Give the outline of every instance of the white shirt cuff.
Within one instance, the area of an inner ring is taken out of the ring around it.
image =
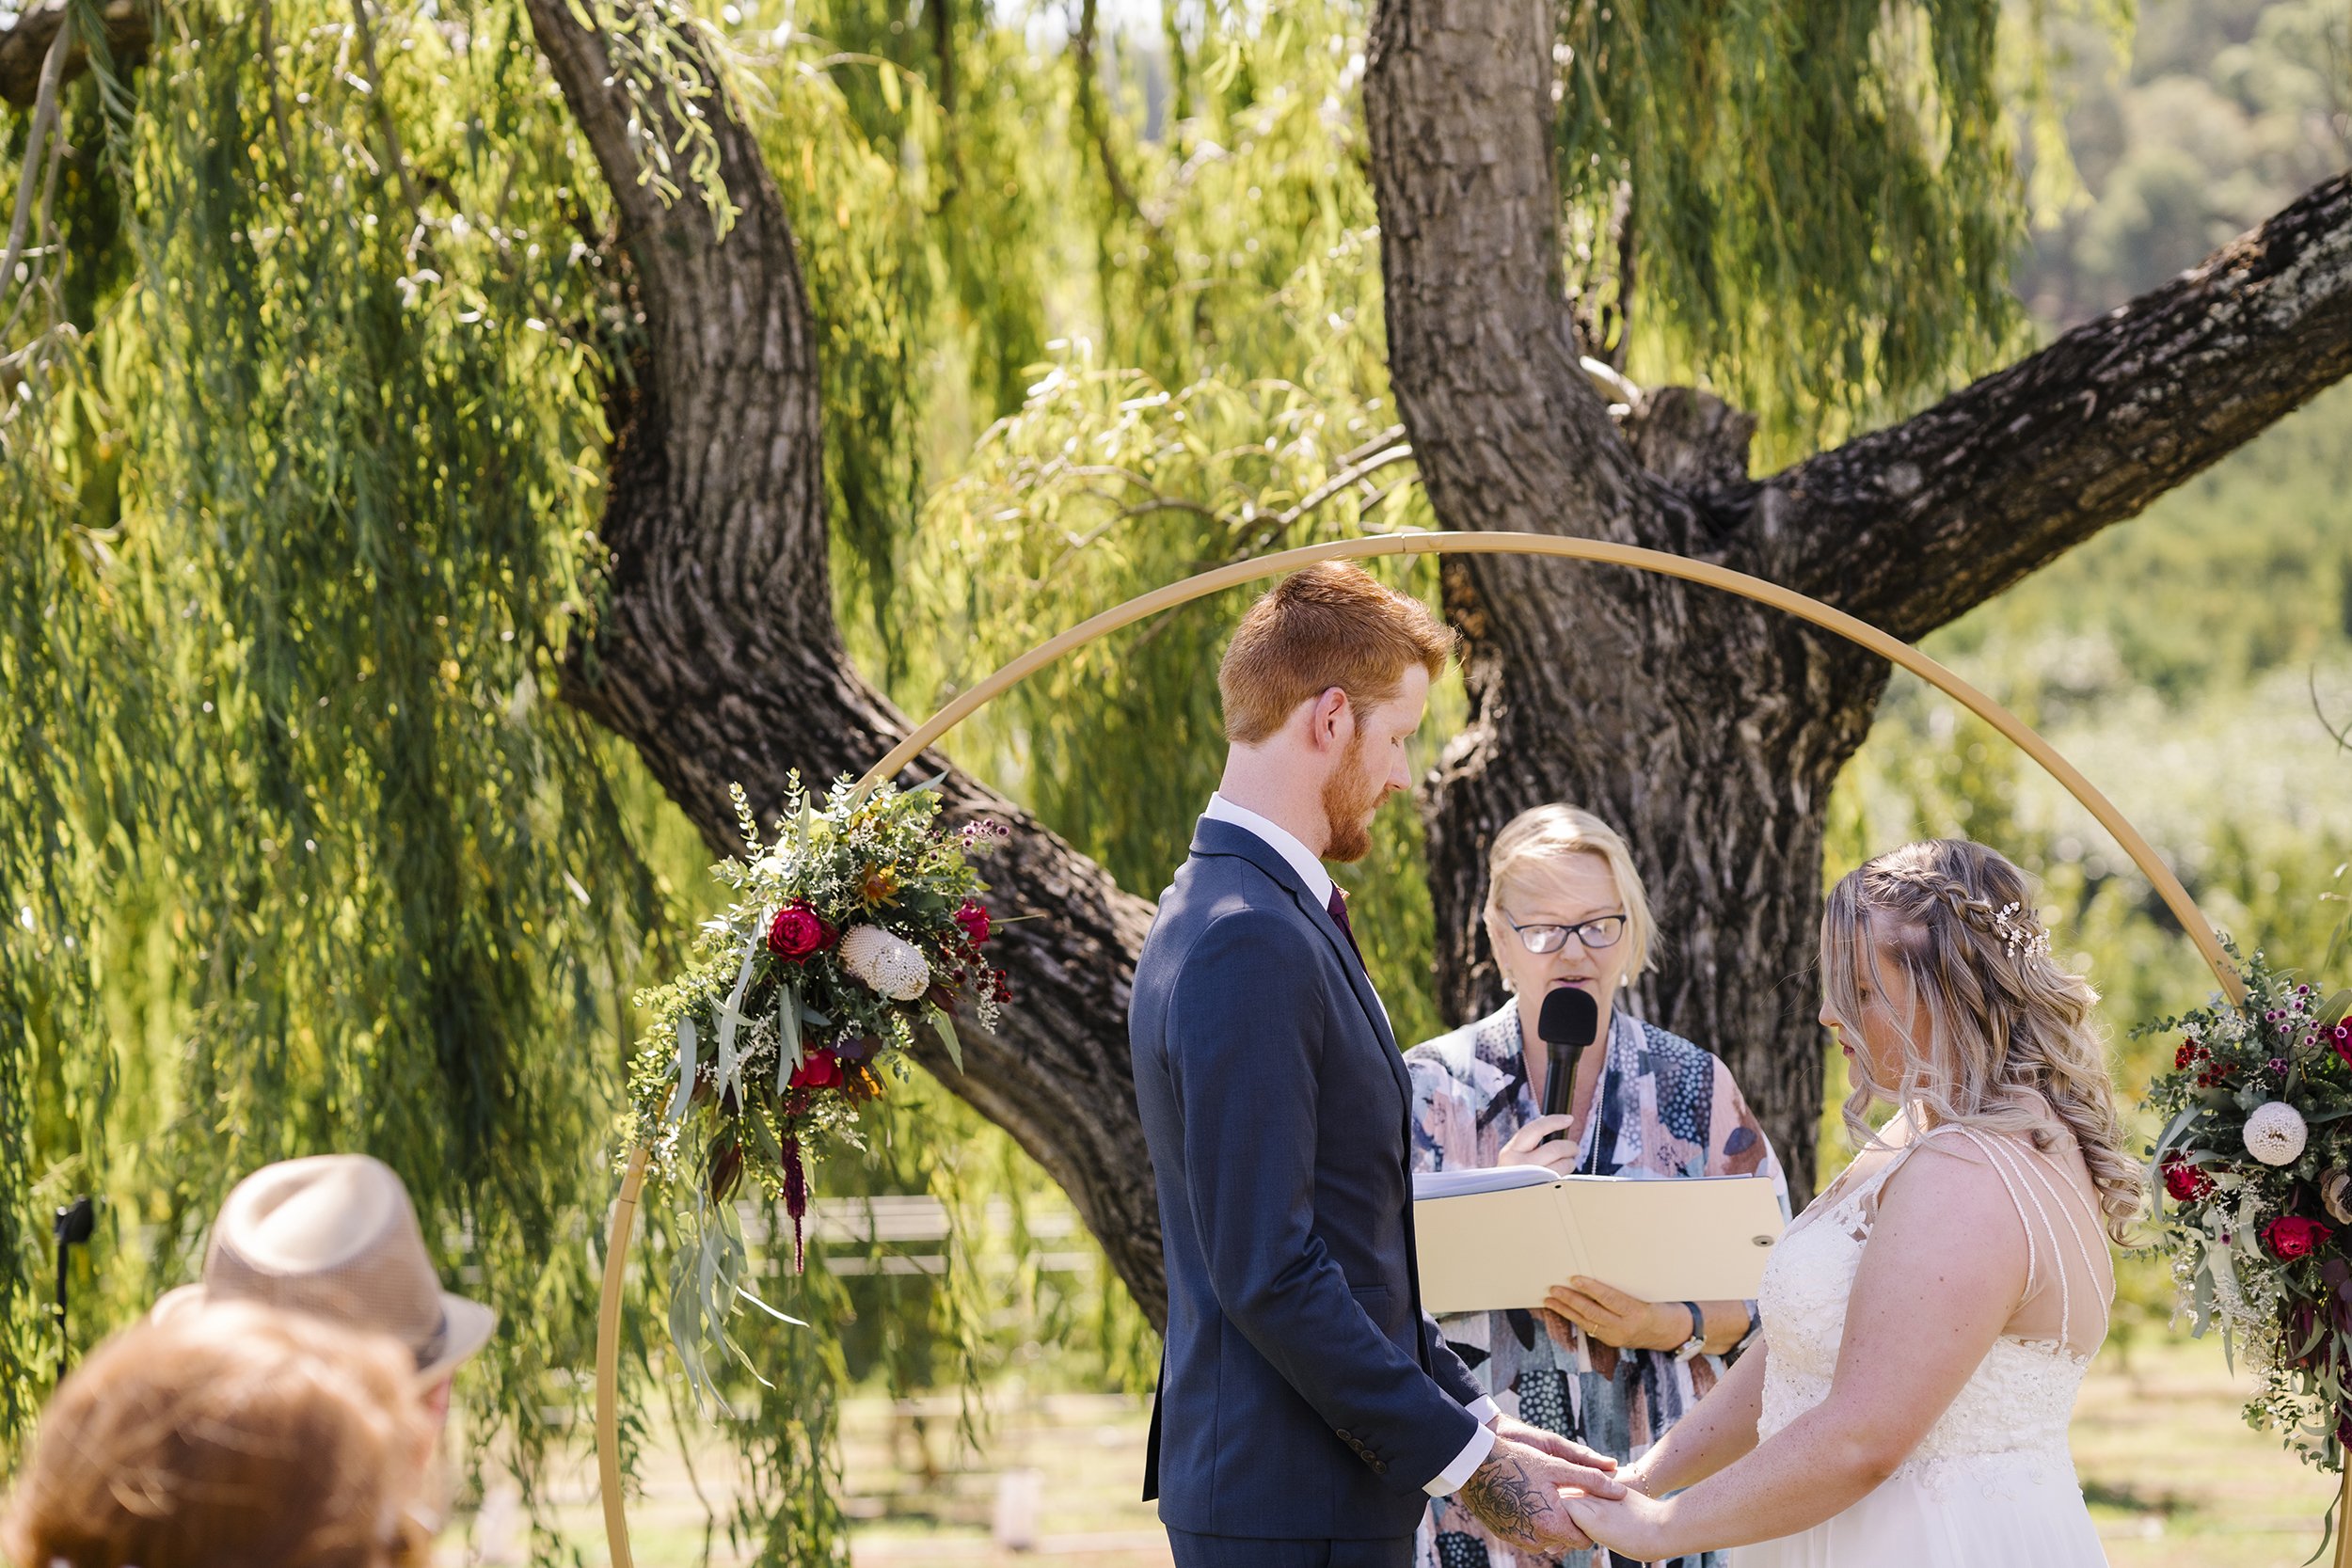
[[[1497,1441],[1497,1433],[1482,1420],[1470,1441],[1447,1468],[1424,1485],[1423,1491],[1432,1497],[1447,1497],[1461,1488],[1486,1461]],[[1480,1403],[1491,1405],[1491,1400],[1481,1400]],[[1476,1414],[1477,1404],[1469,1407]]]
[[[1500,1418],[1501,1413],[1496,1402],[1489,1396],[1482,1395],[1466,1406],[1482,1426],[1492,1426]]]

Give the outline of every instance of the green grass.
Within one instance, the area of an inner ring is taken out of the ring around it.
[[[1169,1560],[1152,1508],[1137,1499],[1148,1405],[1114,1395],[1031,1394],[1010,1379],[991,1391],[984,1450],[960,1442],[952,1399],[897,1404],[876,1396],[854,1399],[846,1410],[844,1506],[852,1518],[855,1568],[943,1561],[1003,1568],[1041,1559],[1099,1568],[1159,1568]],[[2319,1547],[2321,1513],[2334,1493],[2333,1480],[2306,1468],[2238,1418],[2247,1380],[2229,1373],[2217,1344],[2145,1332],[2104,1354],[2088,1380],[2073,1429],[2074,1458],[2113,1568],[2297,1568]],[[641,1568],[681,1568],[701,1562],[707,1538],[693,1480],[665,1448],[630,1511],[632,1549]],[[453,1565],[520,1562],[514,1508],[495,1484],[481,1516],[449,1531],[440,1560]],[[1037,1549],[1022,1554],[993,1545],[989,1531],[1000,1476],[1025,1466],[1043,1473]],[[589,1568],[607,1562],[590,1459],[583,1451],[557,1493],[563,1534]],[[736,1474],[720,1428],[697,1445],[696,1471],[703,1496],[723,1510]],[[720,1529],[708,1537],[714,1568],[746,1562]]]

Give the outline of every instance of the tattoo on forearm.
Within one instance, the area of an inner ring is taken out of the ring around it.
[[[1546,1502],[1543,1492],[1515,1455],[1498,1455],[1477,1470],[1456,1496],[1461,1505],[1489,1528],[1505,1539],[1523,1540],[1531,1539],[1545,1515]]]

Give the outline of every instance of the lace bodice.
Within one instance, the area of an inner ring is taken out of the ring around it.
[[[1945,1131],[1974,1140],[2007,1185],[2027,1231],[2028,1285],[2019,1316],[2030,1322],[2032,1305],[2044,1300],[2057,1309],[2056,1332],[2046,1337],[2003,1336],[1898,1474],[1941,1485],[1963,1472],[1991,1486],[2005,1473],[2047,1479],[2055,1468],[2073,1478],[2066,1440],[2071,1412],[2090,1358],[2067,1342],[2096,1344],[2104,1336],[2112,1283],[2102,1246],[2094,1259],[2074,1200],[2030,1157],[2003,1147],[2008,1142],[1956,1129]],[[1859,1180],[1840,1180],[1789,1229],[1766,1270],[1759,1299],[1768,1348],[1758,1439],[1767,1439],[1827,1398],[1841,1348],[1849,1299],[1876,1212],[1879,1192],[1922,1138]]]

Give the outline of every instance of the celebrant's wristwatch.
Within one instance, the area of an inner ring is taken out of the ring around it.
[[[1705,1317],[1697,1304],[1686,1301],[1681,1304],[1690,1314],[1692,1331],[1689,1338],[1677,1347],[1674,1354],[1678,1361],[1686,1362],[1703,1352],[1706,1336]]]

